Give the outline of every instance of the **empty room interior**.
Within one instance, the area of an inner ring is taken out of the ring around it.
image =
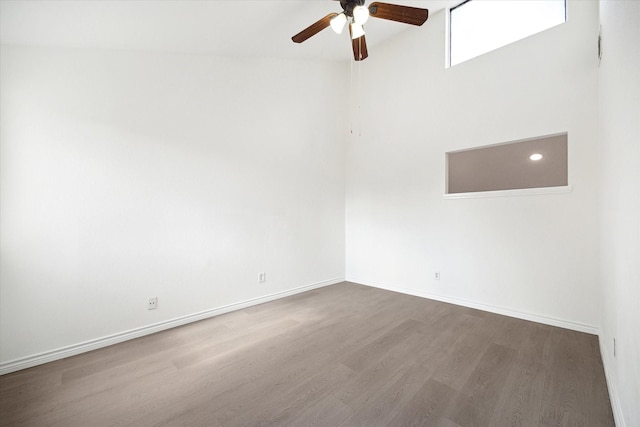
[[[631,0],[540,0],[529,3],[562,5],[560,21],[505,44],[463,58],[461,33],[476,41],[505,28],[520,29],[540,20],[528,14],[527,25],[514,23],[506,5],[525,1],[389,0],[389,4],[357,0],[191,1],[0,1],[0,425],[244,425],[640,426],[640,2]],[[499,7],[480,20],[477,9],[493,3]],[[519,180],[532,170],[539,181]]]

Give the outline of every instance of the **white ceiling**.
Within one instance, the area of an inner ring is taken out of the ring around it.
[[[338,36],[328,28],[300,45],[290,41],[292,36],[329,13],[341,11],[338,1],[321,0],[44,0],[0,0],[0,43],[45,46],[80,47],[197,53],[207,53],[243,57],[266,57],[300,59],[346,60],[352,57],[347,31]],[[403,31],[421,31],[419,27],[372,18],[366,26],[369,55],[375,55],[375,46]],[[431,16],[444,8],[453,6],[462,0],[386,0],[387,2],[429,9]]]

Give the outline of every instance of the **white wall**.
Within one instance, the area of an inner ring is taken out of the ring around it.
[[[597,56],[598,6],[596,2],[569,1],[567,23],[445,70],[445,13],[434,14],[423,28],[410,28],[381,48],[372,49],[360,72],[364,79],[360,96],[359,136],[350,139],[347,156],[347,280],[465,304],[596,333],[599,322],[598,215],[597,89]],[[444,200],[445,176],[445,152],[567,131],[569,136],[569,183],[574,190],[567,194]],[[442,280],[434,281],[433,272],[440,271]]]
[[[603,43],[603,56],[599,72],[599,131],[603,171],[602,176],[602,270],[601,279],[604,303],[604,313],[601,340],[601,348],[610,388],[615,393],[612,400],[619,426],[640,426],[640,182],[640,46],[640,1],[602,1],[600,9]],[[616,355],[613,354],[613,342],[616,338]]]
[[[1,46],[1,186],[0,367],[44,353],[263,296],[344,279],[344,112],[326,87],[345,88],[348,80],[344,64],[277,60],[244,60],[205,56],[93,50],[73,50]],[[159,296],[159,309],[146,311],[148,297]],[[267,272],[267,283],[258,285],[258,272]]]

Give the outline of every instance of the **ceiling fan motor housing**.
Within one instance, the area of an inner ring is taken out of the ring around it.
[[[365,2],[365,0],[341,0],[340,3],[346,16],[353,18],[353,10],[358,6],[364,6]]]

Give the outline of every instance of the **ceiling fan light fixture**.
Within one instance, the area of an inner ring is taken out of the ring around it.
[[[353,19],[356,24],[363,25],[368,20],[369,16],[369,10],[367,7],[359,5],[360,6],[356,6],[353,10]]]
[[[362,25],[359,24],[355,22],[350,23],[351,37],[352,39],[356,39],[364,35],[365,35],[364,29],[363,29]]]
[[[337,34],[341,34],[342,31],[347,21],[347,16],[343,13],[338,14],[338,15],[331,19],[330,24],[332,28]]]
[[[369,16],[380,19],[420,26],[427,20],[429,11],[426,9],[374,1],[368,8],[364,6],[368,0],[339,0],[342,13],[329,13],[290,38],[295,43],[302,43],[327,28],[331,26],[336,33],[340,34],[344,29],[345,25],[349,24],[351,43],[355,61],[362,61],[368,57],[368,51],[363,24],[368,21]]]

